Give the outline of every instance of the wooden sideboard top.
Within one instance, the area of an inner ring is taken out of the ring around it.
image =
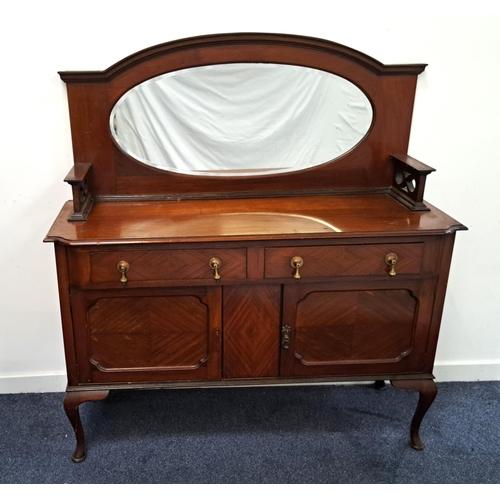
[[[58,242],[68,245],[83,245],[129,243],[170,243],[286,239],[296,239],[304,236],[321,238],[377,236],[401,236],[448,233],[467,228],[460,223],[429,204],[430,211],[416,212],[410,211],[386,193],[365,195],[308,196],[300,197],[167,201],[97,201],[87,222],[67,222],[72,210],[72,202],[66,203],[44,241],[49,242]]]

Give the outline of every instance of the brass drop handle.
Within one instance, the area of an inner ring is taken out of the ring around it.
[[[294,278],[298,280],[299,279],[301,278],[299,271],[299,270],[303,265],[303,260],[300,256],[296,256],[291,259],[291,266],[296,270],[294,274]]]
[[[385,259],[385,263],[389,266],[390,266],[389,275],[392,277],[396,276],[396,272],[395,267],[398,260],[398,256],[394,253],[390,253],[386,255]]]
[[[117,269],[119,273],[121,273],[120,283],[125,284],[128,280],[126,276],[126,274],[129,270],[130,269],[130,265],[127,261],[121,260],[117,265]]]
[[[219,280],[221,277],[218,271],[219,270],[221,266],[221,262],[219,258],[215,257],[214,257],[210,259],[209,263],[210,269],[211,267],[214,271],[214,275],[213,276],[214,280]]]

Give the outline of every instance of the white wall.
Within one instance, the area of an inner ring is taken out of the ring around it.
[[[2,8],[0,139],[0,392],[51,391],[65,390],[64,363],[54,260],[52,246],[41,242],[64,201],[70,198],[70,188],[62,181],[72,164],[65,86],[56,73],[60,70],[101,70],[139,49],[170,40],[200,34],[245,31],[294,33],[329,39],[365,52],[384,63],[429,63],[428,68],[419,80],[409,154],[438,169],[428,178],[426,199],[467,225],[470,230],[458,234],[435,371],[438,380],[478,380],[500,379],[500,259],[496,257],[500,247],[499,157],[500,65],[500,16],[450,15],[439,2],[418,2],[419,12],[395,12],[387,1],[350,3],[349,11],[333,1],[185,1],[95,1],[75,2],[48,0],[6,3]],[[359,16],[361,8],[371,5],[369,15]],[[466,5],[461,12],[471,14]]]

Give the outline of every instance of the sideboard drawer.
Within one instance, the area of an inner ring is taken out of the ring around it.
[[[214,280],[215,277],[222,282],[226,279],[243,279],[247,277],[246,248],[238,249],[204,249],[170,250],[150,250],[144,251],[128,250],[108,252],[107,251],[90,252],[91,282],[123,282],[167,280]],[[217,259],[219,263],[215,270],[212,259]],[[121,263],[123,269],[119,269]]]
[[[424,249],[424,243],[412,243],[408,244],[343,245],[333,246],[317,246],[266,248],[265,253],[265,278],[278,278],[293,277],[297,272],[296,265],[291,264],[294,258],[299,258],[299,276],[304,278],[313,277],[357,276],[387,275],[391,272],[397,274],[417,274],[421,272],[422,268]],[[396,255],[396,264],[392,266],[386,262]]]

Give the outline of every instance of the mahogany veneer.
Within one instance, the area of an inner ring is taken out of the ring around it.
[[[68,379],[65,407],[78,443],[72,458],[76,462],[85,459],[85,443],[77,407],[85,401],[104,399],[111,389],[252,385],[374,380],[390,380],[396,387],[418,391],[421,395],[411,426],[411,446],[422,450],[419,425],[437,393],[432,372],[455,234],[466,227],[422,200],[426,176],[434,170],[406,155],[416,80],[425,65],[384,65],[363,54],[331,42],[292,35],[236,34],[200,37],[164,44],[130,56],[103,72],[61,72],[68,88],[76,166],[66,179],[73,187],[74,200],[65,204],[45,240],[55,244]],[[304,171],[266,177],[200,178],[157,170],[130,158],[113,142],[108,124],[111,107],[123,94],[138,83],[162,73],[193,66],[234,62],[269,62],[307,66],[338,74],[361,87],[374,106],[374,120],[370,131],[357,147],[334,161]]]

